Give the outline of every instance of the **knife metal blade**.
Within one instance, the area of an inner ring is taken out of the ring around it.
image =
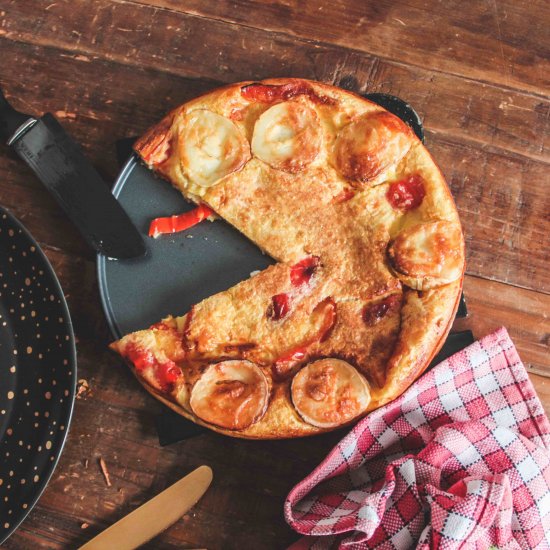
[[[85,156],[81,148],[65,131],[50,112],[38,119],[15,111],[0,92],[0,123],[2,123],[0,134],[17,153],[30,167],[54,197],[91,247],[98,252],[112,258],[130,258],[143,255],[145,251],[143,239],[124,210],[101,177]]]
[[[212,470],[207,466],[201,466],[126,516],[81,547],[80,550],[103,550],[110,548],[121,550],[133,550],[151,539],[174,523],[186,513],[190,508],[194,506],[207,490],[212,480]]]

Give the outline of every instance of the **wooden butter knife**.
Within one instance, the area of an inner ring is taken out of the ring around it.
[[[82,546],[79,550],[103,550],[107,549],[130,550],[137,548],[173,524],[195,505],[207,490],[212,480],[212,470],[207,466],[201,466],[129,514]]]

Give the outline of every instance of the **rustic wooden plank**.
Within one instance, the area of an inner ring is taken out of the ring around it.
[[[0,22],[0,36],[7,39],[63,49],[88,59],[96,56],[142,68],[155,68],[190,77],[226,81],[246,80],[252,77],[251,67],[255,67],[255,72],[275,76],[302,75],[303,67],[307,65],[307,51],[293,48],[294,40],[282,39],[282,49],[269,33],[251,29],[246,32],[240,26],[205,20],[164,10],[122,2],[95,0],[92,16],[89,3],[84,0],[72,1],[68,10],[65,2],[54,3],[46,10],[41,0],[28,0],[24,6],[18,1],[3,0]]]
[[[469,317],[464,319],[456,319],[454,326],[454,330],[472,329],[476,338],[480,338],[502,326],[506,327],[517,348],[523,362],[528,370],[544,372],[550,377],[550,357],[548,352],[550,344],[550,319],[548,315],[550,308],[550,295],[514,287],[504,284],[475,277],[465,277],[464,290],[469,313]]]
[[[290,49],[299,51],[295,63],[297,74],[336,84],[360,93],[380,91],[397,95],[406,99],[414,106],[432,131],[468,140],[481,145],[500,148],[543,161],[549,162],[548,141],[550,133],[550,101],[528,95],[422,69],[416,69],[337,49],[319,49],[304,43],[293,44],[288,41],[276,46],[281,59],[288,58]],[[89,121],[82,134],[94,133],[101,120],[116,118],[121,133],[138,126],[139,121],[145,119],[148,125],[147,114],[158,112],[158,117],[169,107],[215,86],[211,70],[217,59],[215,51],[203,60],[205,81],[163,74],[165,69],[183,75],[194,69],[184,53],[174,65],[163,64],[161,73],[75,54],[66,53],[58,49],[34,47],[5,41],[3,45],[7,64],[15,63],[21,68],[16,75],[3,74],[3,83],[9,93],[21,102],[20,108],[31,110],[53,109],[71,124],[77,116]],[[274,61],[271,66],[258,68],[255,64],[245,78],[260,78],[281,72],[281,66]],[[136,32],[127,40],[132,45],[140,39]],[[48,86],[43,85],[44,70],[49,76]],[[52,69],[50,57],[55,56],[58,60]],[[134,107],[139,97],[141,101],[139,110]],[[91,155],[99,156],[99,151],[90,150]],[[237,64],[246,62],[249,54],[242,52],[247,56]],[[81,76],[74,79],[75,71]],[[211,35],[217,29],[209,29]]]
[[[310,47],[322,50],[333,44],[382,58],[486,82],[536,93],[547,97],[550,69],[546,30],[550,16],[547,3],[539,0],[528,11],[512,0],[500,0],[499,3],[461,2],[430,3],[414,0],[405,4],[385,0],[375,3],[367,3],[360,0],[341,0],[322,4],[294,1],[267,2],[260,0],[221,2],[158,0],[139,2],[96,0],[92,9],[86,0],[67,2],[54,2],[45,7],[41,0],[3,0],[0,24],[0,35],[16,40],[67,47],[84,54],[98,54],[140,66],[172,67],[176,71],[183,56],[187,59],[194,75],[203,74],[209,59],[216,60],[212,70],[214,78],[229,81],[249,78],[255,69],[279,63],[283,72],[268,71],[274,76],[296,74],[295,64],[301,60],[281,50],[281,44],[322,40]],[[195,17],[180,12],[187,12],[211,18]],[[172,9],[159,9],[146,4],[154,4]]]
[[[466,235],[467,261],[467,273],[548,293],[550,289],[550,281],[547,274],[547,268],[550,257],[550,198],[545,183],[548,171],[547,165],[518,157],[491,151],[428,133],[428,147],[442,168],[456,201]]]
[[[488,107],[483,103],[473,103],[470,112],[481,112],[482,116],[458,117],[458,96],[453,93],[453,82],[436,80],[436,87],[423,97],[421,84],[415,84],[413,96],[419,99],[420,110],[434,119],[435,132],[429,127],[428,144],[451,184],[468,237],[468,273],[537,290],[550,291],[546,270],[550,246],[550,220],[544,215],[550,208],[550,197],[545,188],[547,164],[535,159],[530,140],[514,139],[511,129],[517,125],[516,117],[492,127],[490,121],[495,102],[503,100],[501,92],[489,91]],[[8,75],[3,82],[17,107],[35,112],[43,109],[56,112],[68,129],[82,144],[94,163],[108,180],[112,180],[118,170],[113,152],[118,136],[137,135],[175,105],[211,88],[214,84],[154,70],[140,69],[101,59],[84,60],[60,56],[60,50],[16,43],[3,40],[3,55],[9,66],[22,66],[17,82]],[[25,167],[20,165],[13,154],[0,155],[0,169],[6,174],[0,183],[4,204],[23,217],[40,242],[79,254],[89,254],[85,245],[57,206]],[[354,72],[367,80],[372,66],[356,56],[346,57],[334,72],[334,57],[331,53],[323,63],[322,55],[307,51],[301,58],[310,58],[304,71],[317,70],[317,77],[354,87],[355,83],[348,78]],[[405,71],[387,69],[375,71],[376,89],[396,93],[404,92]],[[40,82],[52,56],[59,56],[47,87],[41,87]],[[536,128],[542,128],[547,136],[548,121],[542,113],[528,120]],[[511,154],[504,146],[523,151],[522,155]],[[438,103],[434,98],[438,90],[443,90]],[[470,125],[479,125],[479,132],[470,131]],[[498,128],[495,139],[491,140],[494,127]],[[517,94],[513,101],[522,101]],[[80,78],[73,78],[76,70]]]
[[[133,0],[137,5],[153,5],[184,13],[207,17],[324,43],[335,44],[385,58],[485,82],[490,82],[547,95],[550,82],[550,57],[547,36],[550,11],[548,3],[543,0],[527,3],[514,0],[500,0],[496,2],[463,1],[429,2],[414,0],[405,3],[386,0],[367,2],[360,0],[337,0],[324,3],[280,0],[274,2],[263,0],[240,0],[229,2],[194,0]]]

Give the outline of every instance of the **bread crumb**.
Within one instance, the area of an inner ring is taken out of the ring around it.
[[[87,529],[89,527],[89,523],[85,522],[83,523],[82,523],[80,527],[82,528],[80,529]]]
[[[88,381],[84,379],[79,379],[78,381],[78,385],[77,389],[76,398],[79,399],[88,395],[90,391],[90,387]]]

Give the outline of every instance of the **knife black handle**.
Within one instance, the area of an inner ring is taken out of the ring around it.
[[[127,214],[117,201],[99,174],[86,158],[82,149],[65,131],[52,114],[47,113],[38,120],[32,118],[28,119],[31,126],[25,124],[12,140],[12,147],[34,172],[54,197],[94,250],[111,258],[126,259],[143,255],[146,251],[142,237]]]
[[[10,140],[17,130],[30,120],[34,120],[32,116],[15,110],[9,103],[5,97],[1,89],[0,90],[0,139],[6,142]]]

